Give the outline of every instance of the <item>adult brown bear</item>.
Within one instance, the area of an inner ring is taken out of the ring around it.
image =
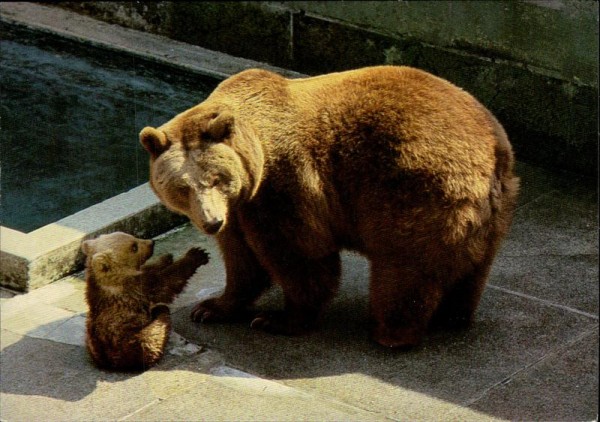
[[[251,325],[274,333],[297,334],[313,327],[339,287],[341,248],[362,252],[371,262],[370,301],[372,339],[385,346],[396,347],[417,345],[431,322],[463,326],[472,320],[498,246],[509,227],[518,191],[518,180],[513,173],[513,153],[504,130],[490,112],[469,94],[444,80],[414,68],[383,66],[292,80],[264,70],[247,70],[224,80],[204,102],[180,114],[157,129],[145,127],[139,137],[151,156],[150,184],[158,196],[169,208],[188,216],[198,228],[217,237],[227,269],[226,289],[223,296],[198,303],[191,314],[194,321],[224,321],[238,318],[273,281],[282,287],[285,297],[285,310],[256,316]]]

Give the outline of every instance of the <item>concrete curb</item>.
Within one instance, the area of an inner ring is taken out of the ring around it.
[[[26,234],[6,227],[0,227],[1,248],[0,253],[0,264],[2,268],[1,285],[20,291],[26,291],[40,287],[50,282],[55,281],[76,270],[83,264],[83,258],[79,249],[82,241],[100,234],[117,230],[125,231],[140,237],[153,237],[185,221],[185,219],[170,212],[160,204],[146,183],[125,193],[121,194],[60,220]]]
[[[77,42],[131,55],[161,65],[174,67],[187,71],[217,78],[225,78],[249,68],[257,67],[277,72],[287,77],[303,77],[303,74],[249,59],[240,58],[171,39],[166,37],[127,28],[104,22],[63,9],[25,2],[11,2],[0,5],[0,21],[26,27],[32,30],[54,34]]]

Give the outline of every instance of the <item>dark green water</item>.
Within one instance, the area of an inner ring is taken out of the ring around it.
[[[138,142],[138,133],[145,126],[162,124],[181,111],[202,101],[214,88],[219,81],[155,66],[133,58],[44,35],[0,25],[0,159],[1,167],[0,190],[0,221],[2,225],[24,232],[28,232],[146,182],[148,178],[148,156]]]

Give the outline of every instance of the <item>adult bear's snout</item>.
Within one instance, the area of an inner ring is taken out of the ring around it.
[[[219,220],[214,222],[209,223],[205,223],[203,224],[203,228],[206,233],[210,235],[216,234],[222,226],[223,224],[223,220]]]

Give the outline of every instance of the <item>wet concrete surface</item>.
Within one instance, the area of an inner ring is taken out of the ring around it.
[[[28,232],[146,182],[148,175],[148,156],[138,142],[138,133],[145,125],[160,125],[176,114],[202,101],[214,88],[219,81],[207,77],[178,73],[173,70],[150,65],[144,61],[105,50],[73,43],[48,35],[0,25],[0,81],[0,96],[2,179],[1,224],[23,232]]]

